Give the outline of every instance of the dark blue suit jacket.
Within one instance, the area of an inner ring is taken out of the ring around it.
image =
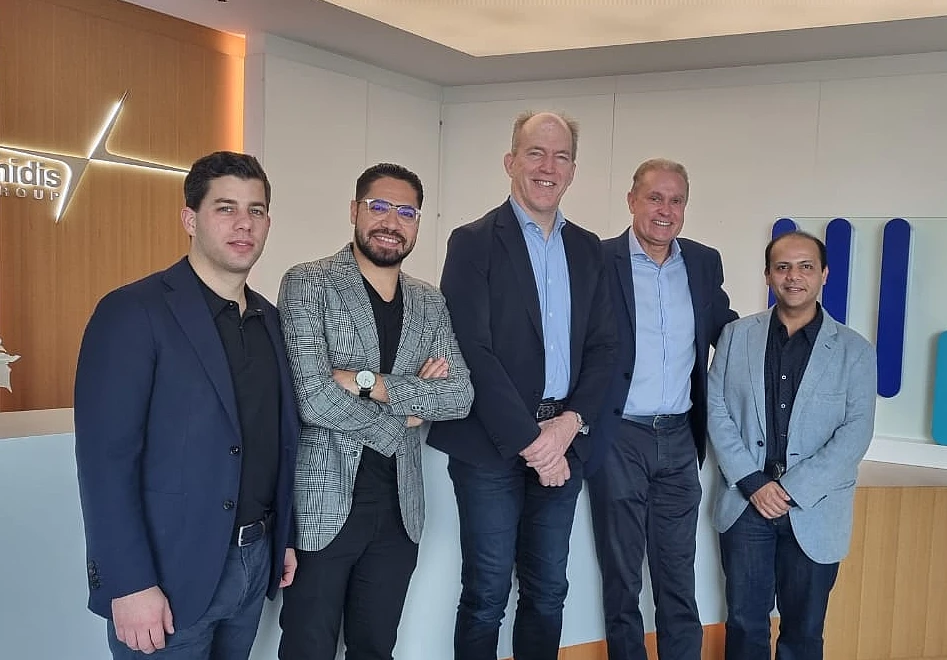
[[[170,268],[113,291],[99,302],[84,334],[76,374],[75,409],[76,458],[86,537],[91,611],[110,619],[111,600],[158,584],[167,595],[177,629],[193,624],[206,610],[221,575],[235,521],[241,460],[230,448],[243,444],[232,380],[224,349],[198,280],[185,259]],[[276,594],[291,525],[291,496],[298,428],[298,419],[276,308],[263,300],[265,322],[279,366],[281,394],[279,456],[273,562],[268,595]]]
[[[540,435],[534,414],[543,395],[545,379],[545,358],[539,298],[525,240],[509,200],[480,219],[456,229],[449,239],[441,285],[453,322],[456,338],[470,371],[475,394],[472,411],[466,419],[433,423],[427,443],[465,462],[478,466],[501,468],[513,465],[519,453]],[[562,234],[569,270],[571,297],[571,353],[568,404],[594,428],[614,359],[615,329],[605,279],[600,240],[592,233],[566,221]],[[579,458],[585,461],[591,452],[587,436],[579,435],[572,444]]]
[[[690,420],[700,464],[704,460],[706,452],[707,420],[707,375],[710,345],[715,345],[723,327],[738,316],[729,306],[729,299],[723,288],[723,269],[720,255],[717,250],[686,238],[677,238],[685,265],[694,310],[696,354],[695,364],[691,376],[691,394],[692,406]],[[619,338],[619,346],[611,384],[598,424],[592,433],[595,453],[587,465],[587,475],[595,472],[605,458],[622,416],[634,370],[636,350],[635,337],[635,303],[628,228],[620,236],[602,241]]]

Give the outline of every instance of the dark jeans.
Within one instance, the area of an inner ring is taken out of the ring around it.
[[[263,539],[245,547],[230,546],[221,577],[208,609],[197,622],[166,637],[166,647],[150,655],[131,650],[123,643],[117,640],[112,622],[108,621],[108,642],[114,660],[153,658],[167,660],[247,660],[258,628],[271,568],[271,539],[266,535]]]
[[[639,606],[644,555],[647,549],[655,610],[658,653],[662,660],[699,660],[701,656],[702,628],[696,604],[694,568],[698,509],[701,496],[695,445],[687,418],[681,418],[657,429],[626,420],[622,421],[603,465],[588,480],[594,537],[602,578],[608,660],[648,660],[644,644],[644,628]]]
[[[454,642],[455,660],[496,660],[499,629],[509,597],[514,565],[519,583],[519,595],[513,630],[513,654],[517,660],[554,660],[558,657],[563,607],[568,589],[566,572],[570,538],[577,498],[582,486],[582,464],[571,451],[567,453],[572,477],[561,487],[540,486],[537,473],[519,459],[513,468],[497,471],[471,466],[451,457],[448,472],[453,482],[459,512],[462,559],[462,591],[456,619]]]
[[[280,616],[282,632],[278,657],[283,660],[335,660],[343,617],[346,660],[391,660],[410,578],[417,564],[418,546],[407,537],[397,505],[356,502],[338,535],[322,550],[317,552],[297,551],[298,566],[293,584],[283,590],[283,605]]]
[[[780,629],[776,647],[776,659],[781,660],[821,660],[823,656],[823,628],[830,592],[836,580],[839,563],[819,564],[808,558],[796,542],[788,514],[772,521],[764,518],[750,504],[734,525],[720,536],[721,557],[726,580],[726,597],[728,608],[726,627],[726,660],[769,660],[771,656],[770,635],[770,614],[775,600],[780,616]]]

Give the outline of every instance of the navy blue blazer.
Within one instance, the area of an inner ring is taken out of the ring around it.
[[[709,360],[709,346],[715,345],[724,326],[739,317],[730,307],[730,301],[723,288],[723,269],[720,255],[717,250],[687,238],[677,238],[685,265],[694,310],[695,326],[696,359],[691,376],[691,407],[690,421],[700,465],[706,456],[707,418],[707,375]],[[586,473],[591,474],[602,464],[621,418],[629,391],[635,363],[635,303],[629,240],[630,228],[617,237],[602,241],[619,338],[619,348],[607,397],[600,416],[600,424],[592,431],[595,454],[588,463]]]
[[[78,360],[75,394],[75,427],[77,467],[86,538],[91,611],[110,619],[112,599],[158,585],[168,597],[177,630],[193,624],[206,610],[220,578],[233,531],[240,476],[240,454],[231,450],[242,444],[233,383],[223,345],[198,280],[185,259],[169,268],[113,291],[100,300],[85,331]],[[298,419],[277,310],[257,294],[263,303],[265,322],[278,362],[281,392],[279,462],[274,530],[274,556],[268,596],[275,596],[290,535],[292,481],[298,432]]]
[[[534,414],[543,396],[545,377],[545,357],[538,294],[525,240],[509,200],[476,221],[455,229],[449,241],[440,285],[453,321],[456,338],[471,374],[475,395],[471,413],[466,419],[434,423],[428,436],[428,444],[469,464],[499,469],[513,465],[520,451],[533,442],[540,433]],[[577,412],[594,428],[604,393],[611,374],[616,339],[602,257],[601,243],[596,235],[567,221],[562,231],[570,278],[571,300],[569,408]],[[580,460],[586,460],[591,452],[587,436],[578,435],[572,445]]]

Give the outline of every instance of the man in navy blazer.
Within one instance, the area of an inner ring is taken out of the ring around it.
[[[698,506],[702,495],[697,471],[705,456],[707,420],[707,369],[710,344],[715,344],[724,325],[736,318],[723,287],[723,267],[717,250],[679,237],[689,193],[687,169],[667,159],[650,159],[637,168],[627,200],[633,218],[631,227],[618,237],[602,242],[619,336],[619,349],[608,396],[592,441],[596,452],[587,469],[593,528],[601,572],[609,660],[645,660],[644,631],[639,605],[643,559],[647,550],[654,602],[659,657],[677,660],[700,660],[703,630],[696,605],[694,571]]]
[[[157,651],[161,658],[235,660],[249,656],[265,597],[293,581],[295,558],[291,545],[291,493],[299,425],[277,310],[245,285],[249,271],[262,252],[269,228],[270,185],[255,157],[219,151],[196,161],[185,179],[182,222],[191,239],[188,256],[169,268],[113,291],[100,301],[85,331],[78,362],[75,397],[76,456],[87,547],[90,610],[108,619],[108,642],[114,658],[132,658]]]
[[[517,660],[554,660],[558,654],[563,606],[567,591],[566,568],[570,534],[585,461],[591,453],[586,431],[594,425],[610,375],[615,338],[599,242],[595,235],[566,220],[557,206],[573,178],[578,128],[574,121],[552,113],[523,113],[514,123],[511,151],[503,161],[511,182],[510,199],[478,220],[456,229],[450,237],[441,283],[461,350],[470,371],[475,393],[471,416],[462,420],[434,423],[427,442],[450,455],[449,466],[459,510],[462,559],[462,592],[455,624],[455,660],[496,660],[499,627],[509,596],[514,565],[519,579],[519,598],[513,633],[513,651]]]

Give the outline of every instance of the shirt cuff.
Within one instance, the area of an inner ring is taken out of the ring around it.
[[[736,484],[738,488],[746,499],[749,500],[751,496],[761,488],[773,480],[761,471],[756,471],[739,480]]]

